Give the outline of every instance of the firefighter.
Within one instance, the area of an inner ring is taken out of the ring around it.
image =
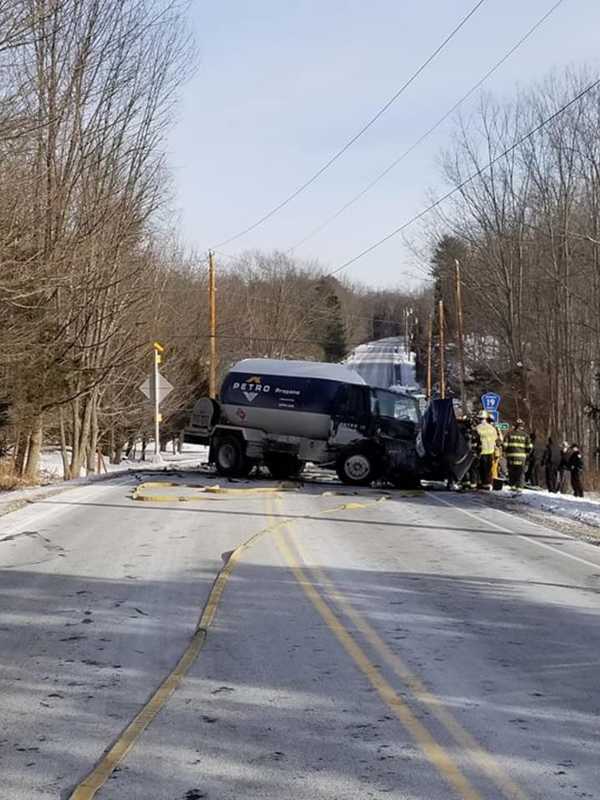
[[[509,476],[509,486],[517,491],[522,490],[523,486],[524,470],[525,464],[532,449],[532,443],[529,435],[525,432],[523,420],[517,419],[514,428],[505,440],[505,451]]]
[[[496,429],[488,420],[488,416],[485,411],[481,411],[478,416],[480,421],[477,426],[476,431],[479,442],[479,488],[487,490],[492,489],[492,469],[494,453],[498,436]]]

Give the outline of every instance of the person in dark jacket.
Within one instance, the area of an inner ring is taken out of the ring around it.
[[[479,472],[479,441],[475,431],[476,421],[466,416],[460,423],[472,454],[472,462],[468,470],[463,477],[460,488],[464,491],[477,488]]]
[[[530,436],[532,447],[526,463],[525,483],[530,486],[539,486],[539,468],[541,459],[540,444],[537,440],[536,433],[532,432]]]
[[[543,454],[541,463],[545,470],[545,476],[547,488],[550,493],[557,493],[557,484],[558,470],[561,460],[561,451],[559,446],[553,442],[552,437],[549,437],[548,442]]]
[[[573,444],[569,461],[569,467],[571,475],[571,481],[574,495],[577,497],[584,498],[584,493],[582,475],[584,466],[582,454],[577,445]]]
[[[510,487],[518,491],[523,488],[524,466],[532,447],[530,436],[525,432],[523,420],[517,419],[514,430],[504,439],[504,451],[506,458],[509,476],[509,483]]]
[[[569,465],[571,453],[569,442],[564,441],[561,446],[561,460],[558,468],[557,485],[557,491],[561,493],[567,493],[568,478],[570,470]]]

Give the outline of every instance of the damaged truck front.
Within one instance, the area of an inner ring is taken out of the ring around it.
[[[341,365],[324,363],[267,359],[246,359],[235,364],[224,379],[218,401],[203,397],[196,403],[185,440],[209,445],[209,461],[214,464],[219,474],[230,477],[243,477],[257,464],[266,465],[273,477],[280,479],[298,476],[307,462],[335,470],[345,484],[366,485],[382,477],[399,487],[414,486],[423,475],[424,460],[416,447],[422,421],[418,400],[410,395],[369,387],[358,374]]]

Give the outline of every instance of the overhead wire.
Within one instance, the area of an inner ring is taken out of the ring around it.
[[[285,207],[310,186],[344,154],[357,140],[361,138],[413,83],[462,28],[483,4],[487,0],[479,0],[443,40],[431,54],[380,109],[365,123],[359,131],[355,134],[339,149],[308,179],[283,200],[253,223],[235,234],[215,244],[212,249],[223,247],[253,231]]]
[[[286,253],[292,253],[327,227],[364,196],[372,189],[433,133],[470,97],[525,43],[558,8],[566,0],[558,0],[546,12],[484,75],[481,79],[476,82],[439,120],[415,141],[412,145],[396,158],[361,190],[322,223],[312,230],[298,242],[288,249]]]
[[[473,180],[481,175],[495,164],[549,124],[600,84],[600,78],[593,82],[545,119],[526,134],[521,137],[510,146],[489,161],[447,192],[411,218],[351,258],[335,269],[327,273],[327,277],[337,274],[350,266],[411,226],[458,192]]]

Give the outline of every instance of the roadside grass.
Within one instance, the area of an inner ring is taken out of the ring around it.
[[[24,478],[17,473],[12,458],[4,461],[0,461],[0,491],[8,491],[25,487],[38,485],[38,481],[32,481]]]

